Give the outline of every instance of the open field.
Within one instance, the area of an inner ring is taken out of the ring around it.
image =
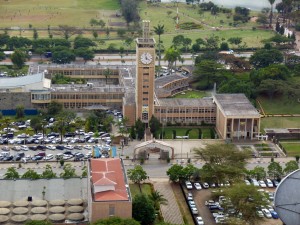
[[[292,143],[290,142],[280,141],[280,143],[284,148],[286,151],[288,156],[290,157],[298,155],[300,155],[300,141],[296,142],[292,142]]]
[[[189,90],[190,91],[185,91],[177,94],[171,97],[174,98],[200,98],[210,96],[209,93],[203,91]]]
[[[266,128],[299,128],[300,126],[300,117],[267,117],[261,119],[261,132],[263,132],[263,129]]]
[[[1,1],[0,13],[1,27],[18,27],[28,28],[30,23],[33,27],[42,28],[47,28],[48,25],[57,26],[62,24],[83,27],[90,27],[89,22],[91,18],[102,19],[106,22],[110,19],[112,23],[115,19],[121,20],[118,18],[114,18],[111,16],[116,14],[116,10],[120,8],[118,0],[91,0],[87,1],[83,0],[63,0],[65,1],[57,0],[46,1],[40,0],[28,0],[24,1],[20,0],[16,0],[12,1]]]
[[[260,102],[266,114],[300,114],[300,103],[296,101],[298,100],[295,98],[292,100],[288,100],[287,98],[283,97],[279,97],[271,99],[264,97],[259,97],[258,99]]]

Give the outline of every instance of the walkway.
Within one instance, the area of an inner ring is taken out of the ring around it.
[[[165,179],[157,181],[156,182],[154,178],[153,184],[155,190],[159,191],[159,193],[163,195],[168,201],[168,205],[161,205],[161,211],[165,222],[173,224],[184,224],[181,213],[171,186],[168,180]]]

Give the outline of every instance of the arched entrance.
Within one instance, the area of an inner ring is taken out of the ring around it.
[[[137,145],[134,148],[134,159],[143,158],[147,159],[148,154],[152,154],[152,153],[161,155],[160,156],[159,159],[166,159],[170,157],[172,159],[174,159],[174,148],[169,144],[162,141],[158,141],[158,140],[153,139],[148,141],[147,141]],[[170,149],[171,151],[171,157],[170,154]]]

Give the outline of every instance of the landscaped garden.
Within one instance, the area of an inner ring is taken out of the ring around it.
[[[300,156],[300,140],[287,140],[283,141],[280,141],[280,145],[284,148],[284,150],[286,153],[288,157],[298,156],[296,155]]]
[[[189,90],[187,91],[181,92],[171,97],[176,98],[200,98],[209,96],[209,93],[205,92],[205,91]]]
[[[162,139],[175,139],[174,137],[178,136],[182,137],[184,136],[188,136],[189,139],[214,139],[215,137],[215,133],[214,128],[206,127],[193,127],[189,128],[175,127],[163,127],[159,132],[158,130],[157,136],[160,137],[162,133],[163,134],[164,134]]]

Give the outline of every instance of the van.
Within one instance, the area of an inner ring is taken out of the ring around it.
[[[44,152],[40,152],[34,156],[40,156],[45,157],[46,155],[46,153]]]

